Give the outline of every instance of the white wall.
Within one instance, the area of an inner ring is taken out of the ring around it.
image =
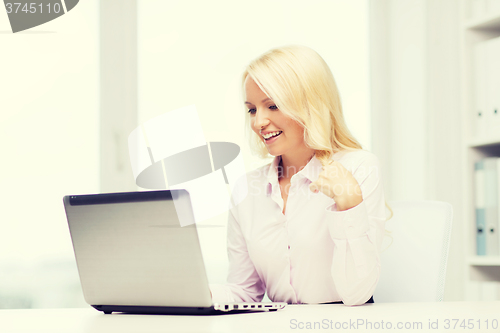
[[[343,102],[347,120],[353,132],[365,146],[370,149],[370,127],[368,89],[368,70],[367,9],[365,0],[351,1],[310,1],[306,4],[302,1],[259,1],[245,2],[225,1],[197,2],[173,1],[151,1],[138,2],[139,98],[139,123],[143,122],[155,116],[191,103],[197,104],[207,140],[225,139],[246,145],[246,139],[242,137],[243,119],[242,101],[239,89],[241,73],[248,62],[270,48],[295,43],[310,46],[321,54],[330,66],[337,81]]]
[[[289,44],[301,44],[313,48],[324,58],[331,68],[340,91],[347,123],[353,133],[366,149],[371,149],[368,62],[368,23],[367,1],[320,0],[302,1],[278,0],[232,1],[228,0],[204,1],[138,1],[138,77],[139,123],[185,105],[196,104],[206,141],[231,141],[242,147],[247,171],[267,162],[251,155],[244,132],[244,115],[243,102],[240,90],[240,78],[245,67],[251,60],[271,48]],[[222,227],[200,229],[200,237],[207,264],[210,283],[225,283],[227,263],[225,232],[226,213],[205,223]]]
[[[99,104],[98,21],[97,0],[86,0],[80,2],[73,10],[55,20],[27,31],[12,34],[6,12],[0,9],[0,150],[1,154],[0,179],[0,307],[24,307],[73,306],[84,303],[78,290],[79,284],[62,199],[65,194],[94,193],[99,190],[99,124],[98,120]]]
[[[379,156],[384,167],[385,188],[388,200],[437,200],[449,202],[454,206],[454,216],[446,283],[445,300],[463,300],[463,268],[461,198],[461,133],[459,99],[460,77],[458,0],[406,0],[371,0],[370,4],[371,80],[373,135],[373,152]]]

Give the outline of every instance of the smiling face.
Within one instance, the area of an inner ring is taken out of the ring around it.
[[[305,148],[304,135],[304,130],[302,126],[279,110],[274,102],[264,93],[249,75],[245,81],[246,105],[250,114],[250,121],[252,130],[256,133],[265,144],[270,154],[274,156],[293,154],[297,153]]]

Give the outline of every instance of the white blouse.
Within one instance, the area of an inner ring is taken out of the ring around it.
[[[261,302],[266,291],[271,301],[282,301],[290,304],[311,303],[321,303],[341,301],[346,305],[364,304],[373,294],[379,279],[381,266],[380,253],[385,227],[385,201],[379,160],[373,153],[363,150],[337,152],[332,159],[339,162],[354,176],[361,188],[363,200],[360,204],[345,211],[337,211],[335,201],[321,192],[315,194],[309,190],[309,184],[317,179],[323,167],[315,155],[303,169],[292,177],[284,216],[283,203],[277,173],[280,157],[276,157],[272,163],[247,173],[246,186],[242,181],[234,187],[233,195],[242,195],[247,188],[248,193],[243,201],[230,210],[227,228],[227,244],[229,264],[228,281],[225,285],[210,284],[213,302]]]

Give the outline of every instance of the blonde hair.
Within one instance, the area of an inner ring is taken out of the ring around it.
[[[360,143],[356,140],[347,127],[344,119],[340,97],[336,83],[330,68],[321,56],[315,51],[308,47],[296,45],[290,45],[272,49],[250,62],[242,75],[242,89],[244,95],[246,78],[250,76],[263,92],[275,103],[279,110],[301,125],[304,129],[304,141],[307,146],[315,150],[315,157],[325,166],[333,155],[342,150],[352,150],[363,149]],[[249,129],[249,115],[246,119],[246,128],[250,135],[250,148],[262,158],[266,158],[270,156],[265,145],[255,132]],[[392,209],[386,204],[391,213],[390,219],[393,215]]]

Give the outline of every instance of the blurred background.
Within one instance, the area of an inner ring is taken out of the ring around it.
[[[12,34],[6,12],[0,11],[0,149],[2,153],[0,175],[0,308],[87,307],[83,299],[62,200],[63,195],[144,190],[135,185],[128,154],[128,134],[141,124],[154,117],[187,105],[196,104],[206,141],[229,141],[240,145],[247,172],[268,162],[251,154],[245,137],[243,100],[240,88],[241,75],[248,62],[271,48],[292,44],[306,45],[317,51],[330,66],[339,87],[347,125],[364,148],[375,153],[381,159],[387,200],[441,200],[453,203],[455,214],[444,300],[499,300],[500,260],[488,262],[492,277],[481,282],[470,279],[470,269],[474,268],[473,202],[470,195],[473,177],[468,167],[476,150],[488,155],[496,155],[498,150],[471,145],[469,87],[464,83],[471,74],[470,55],[475,30],[464,24],[489,15],[487,2],[444,0],[291,0],[215,1],[137,0],[83,0],[65,16],[29,30]],[[227,212],[207,222],[221,228],[201,228],[199,234],[210,283],[225,283],[227,271],[226,230]],[[480,35],[484,39],[493,38],[500,28],[493,24]],[[500,141],[490,141],[485,147],[498,147]]]

